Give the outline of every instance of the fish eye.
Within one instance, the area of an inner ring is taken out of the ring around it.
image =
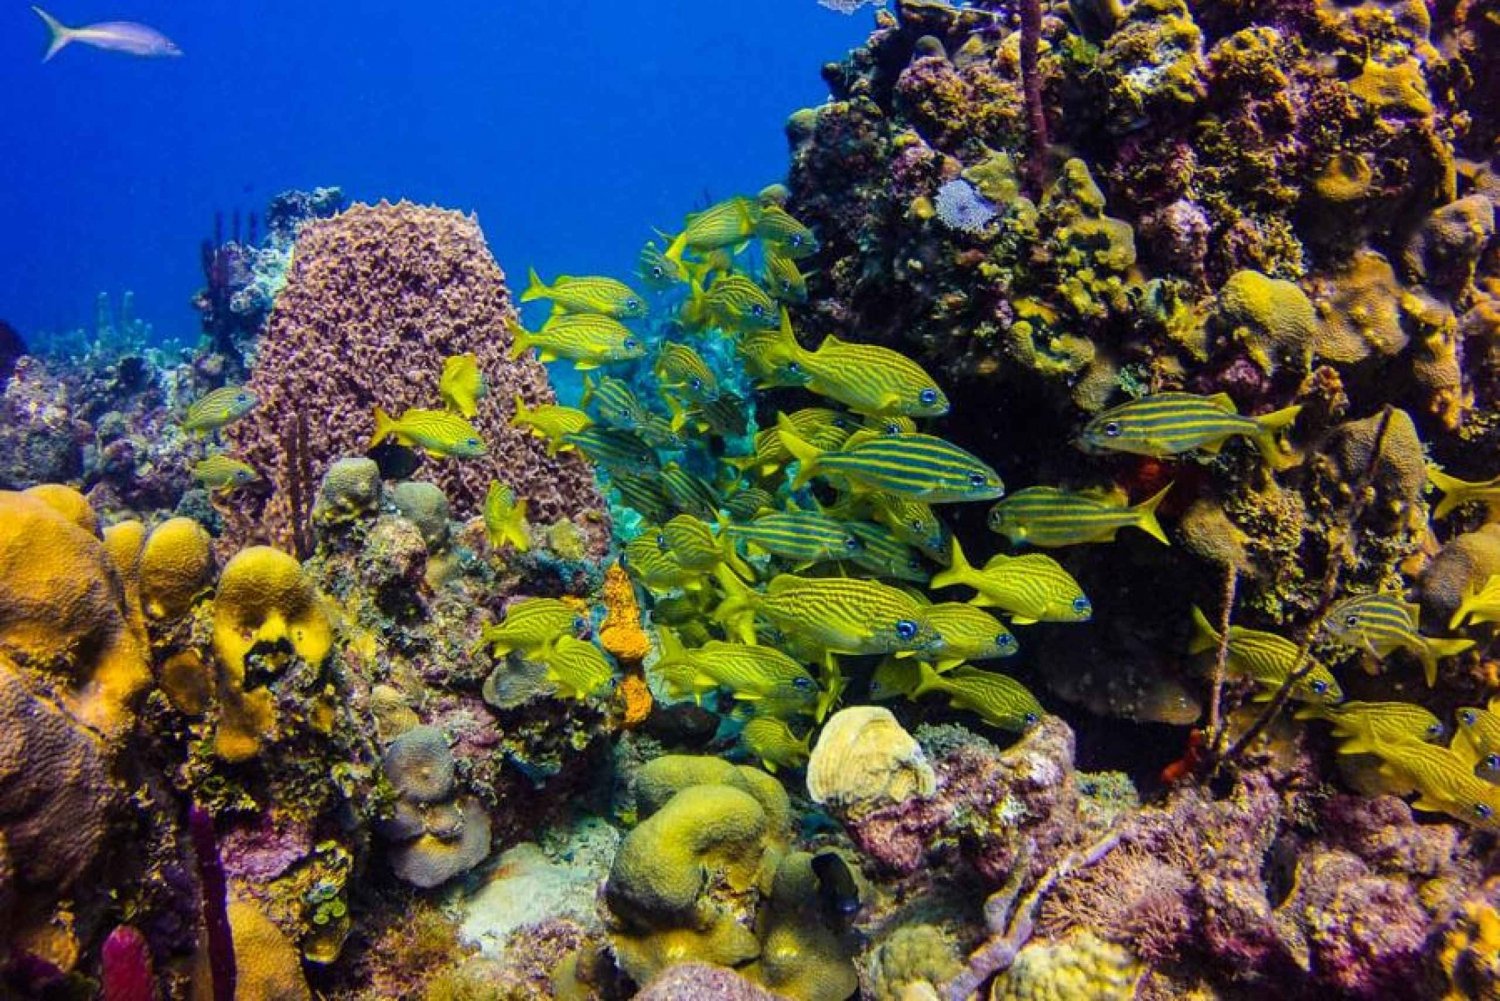
[[[1086,614],[1091,612],[1091,602],[1085,597],[1081,596],[1074,599],[1071,606],[1074,612],[1078,614]]]
[[[651,273],[653,277],[659,279],[665,277],[665,270],[659,265],[651,267]]]
[[[1316,680],[1310,683],[1310,687],[1314,694],[1321,695],[1325,694],[1328,689],[1327,683],[1321,680]]]
[[[791,247],[800,247],[803,245],[804,239],[802,235],[798,234],[793,234],[788,241]]]
[[[1028,727],[1032,726],[1039,722],[1039,716],[1033,712],[1028,712],[1024,718],[1025,724]]]
[[[669,548],[667,540],[664,533],[658,533],[655,538],[656,545],[661,552],[666,552]]]
[[[1473,725],[1477,719],[1477,713],[1471,709],[1464,709],[1459,712],[1459,717],[1461,722],[1466,725]]]
[[[852,536],[847,536],[844,540],[844,548],[851,551],[860,548],[860,543],[858,539]]]
[[[1349,613],[1344,620],[1344,624],[1346,628],[1353,628],[1357,626],[1360,620],[1358,614],[1354,613]]]
[[[630,352],[636,350],[639,345],[637,340],[634,338],[626,338],[623,342],[623,347]]]
[[[1484,765],[1487,769],[1494,770],[1500,770],[1500,753],[1493,752],[1485,756],[1484,761]]]
[[[916,531],[921,531],[923,526],[921,520],[917,519],[912,519],[909,523],[909,527]]]
[[[583,631],[587,627],[587,622],[583,617],[579,616],[574,619],[572,628],[575,633]]]
[[[466,444],[472,447],[476,447],[480,444],[480,440],[476,437],[471,437],[465,440]]]
[[[988,478],[984,474],[977,472],[969,474],[969,481],[972,486],[977,487],[982,487],[986,485]]]
[[[780,283],[782,291],[789,292],[793,289],[791,283],[788,279],[783,278]]]
[[[921,573],[923,570],[923,565],[920,559],[913,557],[908,561],[907,565],[910,570],[914,572]]]
[[[1101,429],[1103,434],[1107,437],[1118,437],[1122,429],[1118,421],[1112,420],[1103,424]]]
[[[619,562],[622,567],[627,567],[631,565],[631,562],[628,557],[628,553],[622,550],[619,556]]]
[[[638,299],[631,298],[626,300],[625,305],[627,309],[632,311],[640,309],[642,305]]]
[[[245,403],[249,401],[249,396],[245,393],[238,393],[235,398],[236,402],[241,403]]]
[[[1473,809],[1474,814],[1479,818],[1483,820],[1487,820],[1492,816],[1493,812],[1492,808],[1484,803],[1475,803]]]
[[[1443,736],[1444,732],[1444,726],[1440,723],[1434,723],[1427,728],[1425,732],[1428,737],[1439,738]],[[1500,762],[1500,756],[1496,756],[1498,762]]]
[[[801,372],[801,367],[799,363],[795,361],[786,362],[786,368],[788,372],[795,374]]]
[[[931,405],[936,403],[938,396],[937,390],[932,388],[925,388],[919,392],[919,399],[922,404],[927,405]]]
[[[1002,633],[996,637],[995,642],[996,646],[1003,649],[1011,646],[1014,642],[1014,637],[1007,633]]]
[[[793,679],[793,687],[804,692],[814,690],[815,684],[811,678],[799,676]]]
[[[695,390],[701,390],[703,386],[702,379],[695,377],[690,380],[690,387]]]
[[[897,635],[901,640],[908,641],[914,638],[918,631],[917,623],[908,619],[902,619],[897,622],[895,628]]]

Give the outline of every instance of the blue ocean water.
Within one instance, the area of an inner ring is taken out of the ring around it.
[[[0,14],[0,149],[0,218],[3,222],[0,316],[26,334],[92,325],[96,295],[134,290],[136,311],[160,336],[192,340],[198,328],[188,301],[201,282],[198,244],[212,233],[215,212],[258,211],[279,190],[339,184],[352,199],[406,198],[477,212],[496,257],[520,287],[528,264],[543,272],[628,272],[652,225],[671,226],[704,197],[756,189],[785,175],[784,119],[827,95],[815,67],[842,54],[869,33],[869,15],[843,16],[808,0],[766,0],[753,4],[581,0],[565,3],[215,2],[188,4],[166,0],[70,0],[47,10],[70,27],[105,20],[134,20],[159,29],[185,50],[181,59],[145,59],[72,45],[43,65],[47,29],[26,4],[8,4]]]

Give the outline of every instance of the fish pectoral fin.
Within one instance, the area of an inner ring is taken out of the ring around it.
[[[1029,625],[1038,623],[1040,620],[1034,617],[1018,615],[1012,615],[1011,622],[1017,625]]]
[[[1227,413],[1238,413],[1236,405],[1231,397],[1227,393],[1221,392],[1209,396],[1205,398],[1205,402]]]

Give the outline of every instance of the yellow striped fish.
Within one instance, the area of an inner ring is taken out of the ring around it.
[[[1016,545],[1028,544],[1043,547],[1061,547],[1080,544],[1113,541],[1117,532],[1124,527],[1138,528],[1164,544],[1169,542],[1155,514],[1156,508],[1171,488],[1170,484],[1154,496],[1133,507],[1114,504],[1096,495],[1067,491],[1047,486],[1028,487],[1006,497],[990,510],[988,522],[990,529],[1009,538]]]
[[[921,682],[921,663],[915,659],[887,656],[877,666],[872,675],[869,687],[870,697],[877,701],[884,701],[898,697],[909,697]]]
[[[1297,719],[1318,718],[1330,723],[1334,737],[1341,739],[1338,754],[1374,753],[1380,745],[1403,741],[1440,741],[1446,734],[1446,728],[1436,716],[1421,706],[1405,702],[1378,702],[1348,701],[1333,705],[1313,704],[1299,709],[1296,714]]]
[[[1381,661],[1397,649],[1405,649],[1421,661],[1429,688],[1435,684],[1438,660],[1460,653],[1474,646],[1472,639],[1443,639],[1424,636],[1418,633],[1419,606],[1405,601],[1396,593],[1377,593],[1347,598],[1331,606],[1323,628],[1336,641],[1368,653]]]
[[[731,538],[744,542],[775,557],[807,565],[823,561],[850,559],[863,547],[860,539],[838,522],[808,510],[765,515],[747,523],[729,525],[727,530]]]
[[[477,412],[477,401],[485,396],[487,389],[475,355],[471,353],[447,357],[439,380],[439,394],[446,408],[465,418],[472,418]]]
[[[755,379],[758,388],[801,387],[806,385],[809,377],[798,361],[803,350],[798,343],[790,325],[789,313],[783,306],[780,310],[779,326],[775,329],[741,331],[735,342],[738,355],[748,373]]]
[[[753,235],[756,222],[762,210],[756,203],[742,196],[736,196],[687,216],[684,230],[675,237],[665,252],[665,258],[680,263],[684,251],[704,252],[745,242]]]
[[[538,657],[547,667],[546,678],[556,686],[560,695],[581,700],[597,694],[608,687],[613,679],[614,669],[607,656],[592,643],[567,635],[560,636],[553,646],[541,652]]]
[[[776,329],[781,319],[776,302],[769,294],[751,279],[739,273],[730,273],[719,278],[706,291],[693,284],[689,303],[683,308],[683,317],[690,323],[697,326],[714,324],[728,331]]]
[[[1500,764],[1500,756],[1493,761],[1488,760],[1500,754],[1500,717],[1488,709],[1479,707],[1460,707],[1455,712],[1458,730],[1451,745],[1452,749],[1473,766],[1477,764],[1486,768],[1489,773],[1494,773]]]
[[[890,528],[897,538],[917,548],[937,562],[947,562],[952,535],[950,530],[927,503],[891,494],[875,494],[871,496],[871,514],[874,519]]]
[[[930,503],[957,502],[993,499],[1003,494],[1003,485],[997,473],[975,456],[941,438],[923,434],[904,434],[875,437],[836,452],[821,450],[800,438],[784,414],[777,417],[781,442],[800,464],[791,489],[801,489],[814,475],[832,475],[860,487],[904,496]]]
[[[648,241],[642,250],[637,264],[637,273],[646,286],[655,291],[665,291],[685,281],[686,277],[679,263],[666,257],[653,241]]]
[[[1309,657],[1299,661],[1299,645],[1276,634],[1230,625],[1227,649],[1227,668],[1236,675],[1247,678],[1261,687],[1257,699],[1271,699],[1293,670],[1309,661],[1315,666],[1292,687],[1291,697],[1300,702],[1322,704],[1340,703],[1343,699],[1342,689],[1328,669]],[[1200,609],[1194,606],[1192,610],[1194,634],[1188,648],[1190,653],[1197,654],[1218,649],[1222,636],[1210,623]]]
[[[785,416],[799,436],[820,450],[836,450],[842,446],[854,428],[854,424],[845,413],[826,408],[804,408]],[[792,461],[792,455],[783,442],[778,428],[773,427],[758,431],[754,438],[752,455],[741,459],[731,460],[733,464],[758,476],[769,476],[782,466]]]
[[[672,422],[675,430],[689,424],[696,430],[709,432],[722,437],[738,437],[746,432],[748,425],[745,402],[742,398],[733,393],[722,390],[717,400],[705,403],[694,403]]]
[[[685,569],[703,571],[711,569],[725,560],[727,545],[714,532],[710,525],[688,514],[678,514],[660,528],[658,543],[664,551],[672,554]]]
[[[689,399],[699,403],[708,403],[717,400],[720,392],[717,378],[702,357],[689,346],[674,342],[665,342],[659,350],[654,371],[663,389],[681,393]]]
[[[1471,502],[1483,503],[1488,507],[1491,518],[1500,507],[1500,475],[1486,481],[1474,482],[1462,480],[1445,473],[1435,465],[1428,465],[1427,470],[1427,482],[1444,495],[1432,513],[1434,518],[1444,517],[1459,506]]]
[[[919,365],[899,352],[876,345],[845,342],[829,334],[816,351],[799,350],[794,359],[807,374],[807,389],[840,403],[857,413],[871,415],[941,416],[950,410],[949,400],[934,379]]]
[[[917,551],[906,544],[886,526],[871,522],[851,521],[843,524],[863,544],[848,559],[876,577],[903,580],[925,585],[929,581],[930,573]]]
[[[489,485],[483,507],[483,519],[488,539],[492,547],[498,548],[509,543],[519,552],[527,552],[530,544],[526,514],[528,503],[525,498],[517,499],[512,488],[492,479]]]
[[[774,245],[768,244],[765,250],[765,268],[764,283],[774,297],[784,303],[803,303],[807,301],[808,294],[806,278],[799,269],[795,259]]]
[[[216,492],[226,492],[258,481],[260,477],[256,470],[242,461],[221,453],[208,456],[193,465],[193,477],[206,489]]]
[[[747,521],[764,512],[774,510],[776,506],[776,498],[769,492],[759,488],[749,487],[738,490],[724,501],[724,508],[734,520]]]
[[[811,731],[798,738],[787,721],[774,716],[755,714],[747,721],[741,733],[741,741],[749,753],[759,760],[768,771],[774,773],[780,768],[799,768],[809,760],[810,751]]]
[[[518,393],[514,397],[515,413],[509,422],[510,426],[529,428],[534,435],[547,441],[547,455],[552,456],[561,451],[571,451],[573,447],[564,441],[565,436],[592,426],[592,420],[584,411],[555,404],[541,404],[533,408],[527,408],[522,396]]]
[[[592,377],[585,374],[583,381],[584,390],[579,403],[584,408],[593,406],[598,423],[623,430],[637,432],[650,423],[654,415],[636,396],[627,383],[620,379],[608,376]]]
[[[545,363],[567,358],[578,370],[588,370],[607,364],[628,361],[645,355],[644,345],[630,330],[611,317],[587,313],[578,313],[552,317],[536,332],[527,331],[517,323],[510,325],[513,341],[509,357],[518,358],[529,349],[535,348],[541,361]]]
[[[576,636],[588,627],[588,621],[571,606],[561,600],[550,598],[525,598],[510,603],[505,610],[505,618],[499,623],[486,626],[482,629],[480,645],[490,645],[492,655],[497,658],[513,651],[530,654],[550,646],[561,636]]]
[[[764,593],[754,592],[727,577],[721,578],[730,593],[715,614],[721,621],[736,624],[746,643],[755,641],[754,629],[742,617],[747,613],[758,615],[782,632],[827,653],[859,655],[913,651],[925,653],[940,649],[941,637],[926,619],[923,606],[902,591],[874,581],[852,578],[806,578],[784,573],[772,580]]]
[[[674,461],[664,464],[659,477],[660,484],[671,504],[680,511],[705,520],[712,520],[717,518],[719,498],[713,487],[701,478],[689,472]]]
[[[819,244],[811,230],[775,203],[761,203],[759,217],[754,222],[754,235],[766,243],[769,249],[773,247],[788,257],[802,259],[817,252]]]
[[[932,662],[937,672],[943,672],[970,660],[983,660],[1007,657],[1017,653],[1018,645],[1014,636],[989,613],[974,605],[958,602],[946,602],[929,605],[925,611],[929,620],[943,638],[942,650]],[[898,652],[897,657],[910,656]]]
[[[1481,587],[1464,598],[1448,623],[1450,629],[1456,628],[1468,621],[1473,624],[1500,622],[1500,573],[1489,577]]]
[[[486,454],[486,447],[477,430],[467,420],[446,411],[409,408],[398,418],[394,418],[379,406],[374,411],[375,428],[369,447],[373,448],[393,435],[400,445],[419,447],[429,455],[443,457],[475,458]]]
[[[1473,775],[1470,766],[1457,754],[1450,749],[1421,742],[1400,742],[1379,746],[1376,752],[1382,760],[1381,774],[1408,791],[1416,791],[1420,795],[1412,804],[1414,809],[1442,813],[1489,830],[1500,828],[1497,810],[1500,805],[1500,789]]]
[[[649,522],[662,522],[673,513],[673,506],[658,477],[618,473],[611,473],[610,483],[618,492],[624,504],[637,512]]]
[[[936,588],[959,584],[972,588],[979,593],[970,603],[983,607],[994,607],[1009,615],[1013,624],[1030,624],[1038,622],[1084,622],[1092,618],[1092,605],[1076,581],[1057,561],[1046,555],[1033,553],[1013,557],[997,554],[980,569],[974,568],[967,560],[959,542],[955,537],[950,544],[950,568],[932,577],[930,586]]]
[[[594,426],[563,436],[563,442],[574,446],[591,461],[613,473],[647,475],[656,473],[661,466],[656,452],[638,436],[628,431]]]
[[[1093,452],[1123,452],[1158,457],[1180,454],[1200,449],[1214,455],[1230,437],[1243,436],[1250,438],[1272,469],[1283,469],[1295,464],[1297,458],[1283,451],[1275,435],[1292,424],[1301,408],[1295,405],[1260,417],[1241,417],[1227,393],[1206,397],[1180,392],[1167,392],[1143,397],[1106,411],[1087,423],[1078,440],[1080,447]]]
[[[909,695],[913,700],[931,692],[947,694],[951,707],[972,711],[990,725],[1013,732],[1023,732],[1038,723],[1045,714],[1045,710],[1025,686],[1007,675],[962,666],[946,674],[939,674],[929,663],[919,665],[919,682]]]
[[[625,545],[621,562],[633,576],[654,592],[666,591],[678,588],[690,588],[698,586],[703,574],[683,567],[674,554],[662,548],[660,540],[660,528],[648,527],[644,533]]]
[[[713,640],[695,649],[686,651],[686,657],[696,668],[719,686],[732,692],[738,700],[756,703],[757,712],[779,715],[815,715],[822,690],[804,666],[774,647],[746,645]]]
[[[224,386],[211,391],[189,405],[182,423],[182,428],[198,437],[205,436],[233,422],[248,413],[258,402],[255,394],[243,386]]]
[[[598,314],[619,319],[645,317],[647,309],[644,299],[627,285],[615,279],[602,276],[589,276],[581,277],[559,276],[550,287],[541,281],[533,267],[529,272],[529,285],[520,297],[520,301],[551,300],[558,313]]]

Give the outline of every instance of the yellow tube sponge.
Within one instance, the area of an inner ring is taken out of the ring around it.
[[[140,554],[139,577],[142,601],[147,615],[154,619],[178,619],[190,609],[195,598],[210,585],[214,568],[210,536],[199,523],[187,517],[174,517],[157,526],[149,535]]]
[[[61,490],[44,493],[34,489],[25,493],[0,491],[0,648],[58,686],[57,696],[82,721],[110,736],[120,734],[132,720],[132,704],[151,682],[143,627],[131,606],[122,577],[98,536],[80,526],[78,505],[56,504],[68,495]]]
[[[268,546],[253,546],[239,552],[225,565],[214,600],[213,648],[226,671],[242,680],[246,655],[258,647],[276,648],[285,644],[303,660],[315,664],[325,659],[332,645],[332,629],[318,593],[293,556]]]

